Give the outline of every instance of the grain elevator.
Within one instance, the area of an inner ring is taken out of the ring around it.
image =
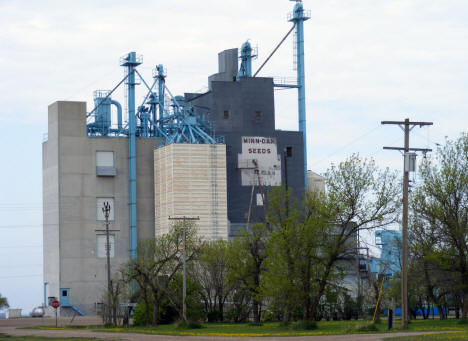
[[[264,221],[267,203],[267,193],[274,187],[287,184],[296,198],[301,199],[307,185],[304,79],[303,22],[309,18],[298,1],[290,17],[295,33],[297,81],[292,84],[276,83],[272,77],[260,77],[253,73],[252,64],[255,52],[248,41],[238,48],[221,51],[218,56],[218,72],[208,77],[208,91],[174,96],[166,83],[167,73],[163,65],[157,64],[150,77],[144,77],[139,70],[144,58],[134,52],[127,53],[119,60],[126,74],[111,90],[95,90],[93,108],[87,108],[85,102],[58,101],[50,105],[48,113],[48,138],[43,144],[44,304],[52,297],[61,300],[61,314],[97,314],[106,288],[106,238],[102,231],[105,220],[102,209],[105,202],[110,205],[110,251],[112,273],[136,255],[138,241],[161,235],[170,229],[170,217],[196,216],[199,236],[209,240],[235,238],[237,232],[252,223]],[[275,123],[274,91],[276,87],[297,89],[299,131],[277,130]],[[124,89],[124,101],[117,99],[117,88]]]

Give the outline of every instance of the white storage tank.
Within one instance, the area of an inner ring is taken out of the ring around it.
[[[8,309],[6,312],[6,316],[5,314],[6,319],[19,318],[21,318],[21,310],[23,309]]]

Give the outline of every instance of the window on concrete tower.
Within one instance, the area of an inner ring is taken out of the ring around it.
[[[96,151],[96,174],[99,176],[114,176],[116,175],[116,171],[114,161],[114,152],[112,151]]]
[[[109,216],[109,221],[114,221],[115,219],[115,211],[114,198],[106,198],[100,197],[102,198],[96,198],[96,205],[97,221],[106,221],[105,212],[103,211],[104,205],[107,201],[110,207]]]
[[[96,254],[98,258],[106,258],[107,256],[106,252],[107,248],[107,242],[106,235],[104,234],[100,234],[96,236],[96,248],[97,246]],[[115,236],[113,235],[109,235],[110,256],[111,258],[115,257]]]
[[[230,112],[227,110],[224,111],[224,117],[223,115],[224,119],[229,119],[230,117]]]

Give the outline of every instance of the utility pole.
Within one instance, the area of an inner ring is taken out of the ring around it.
[[[187,321],[186,316],[186,301],[185,303],[186,297],[186,221],[196,221],[201,219],[198,217],[189,217],[185,216],[181,217],[171,217],[169,216],[168,220],[173,220],[182,221],[183,223],[183,242],[184,240],[183,249],[183,286],[182,307],[182,315],[184,321]]]
[[[382,149],[404,151],[403,184],[403,205],[402,238],[402,273],[401,290],[402,302],[401,306],[402,328],[406,329],[408,325],[408,308],[407,285],[407,271],[408,255],[407,251],[408,235],[408,191],[409,183],[410,161],[410,151],[420,151],[424,153],[431,151],[431,149],[417,148],[409,148],[409,132],[416,126],[434,125],[432,122],[411,122],[408,118],[403,121],[383,121],[380,123],[384,125],[387,124],[398,125],[404,132],[404,147],[384,147]]]
[[[120,231],[118,230],[110,230],[109,227],[110,224],[109,219],[111,208],[110,204],[107,201],[103,203],[102,211],[104,215],[105,219],[105,223],[106,229],[104,230],[95,230],[100,232],[105,231],[106,233],[106,245],[105,250],[106,248],[107,271],[108,302],[109,318],[109,322],[111,322],[110,315],[111,303],[112,283],[111,278],[110,255],[110,251],[111,247],[110,242],[110,231]]]
[[[359,228],[357,231],[357,244],[356,251],[357,271],[357,294],[356,301],[358,304],[358,315],[359,317],[361,306],[361,301],[360,303],[361,297],[360,299],[361,293],[361,285],[360,266],[360,247],[359,232]]]

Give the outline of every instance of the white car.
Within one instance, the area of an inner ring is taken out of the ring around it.
[[[31,313],[31,317],[43,317],[45,313],[45,311],[43,307],[41,306],[34,308]]]

